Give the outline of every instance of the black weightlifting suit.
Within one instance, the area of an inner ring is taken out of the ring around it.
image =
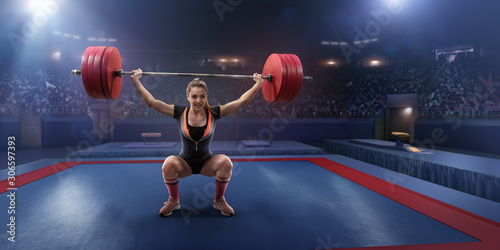
[[[190,167],[193,174],[199,174],[203,165],[213,154],[210,149],[210,145],[213,137],[217,120],[220,119],[220,106],[211,107],[211,110],[206,110],[207,114],[207,121],[204,127],[193,127],[188,124],[188,119],[189,107],[174,105],[174,117],[177,122],[181,138],[182,148],[178,156],[186,161]]]

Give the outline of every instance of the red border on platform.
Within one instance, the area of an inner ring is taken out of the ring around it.
[[[478,242],[450,243],[373,247],[351,248],[351,249],[401,250],[411,250],[422,249],[437,250],[480,249],[489,250],[497,249],[500,245],[500,223],[488,219],[416,192],[359,171],[325,158],[256,158],[254,159],[231,159],[235,162],[262,161],[308,161],[354,182],[358,184],[434,219],[468,235],[479,240]],[[136,163],[162,163],[164,160],[134,160],[132,161],[94,161],[72,162],[62,162],[32,171],[15,177],[15,186],[9,186],[9,181],[6,179],[0,181],[0,193],[4,193],[10,190],[27,184],[78,165],[83,164],[113,164]]]

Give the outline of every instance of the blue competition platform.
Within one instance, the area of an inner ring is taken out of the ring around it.
[[[397,147],[396,142],[387,141],[372,139],[350,139],[349,142],[362,145],[375,147],[377,148],[395,150],[408,152],[423,151],[422,149],[413,147],[409,144],[404,144],[403,142],[402,146],[398,146]]]
[[[473,156],[430,149],[426,149],[422,152],[407,152],[381,147],[377,145],[362,144],[348,140],[327,140],[325,144],[327,151],[342,155],[411,176],[461,191],[497,202],[500,202],[500,160],[496,159]]]
[[[240,141],[244,146],[249,147],[270,147],[271,145],[271,143],[269,142],[258,140],[242,140]]]
[[[177,145],[177,142],[132,142],[121,146],[123,148],[171,148]]]
[[[274,141],[270,144],[266,142],[252,141],[239,142],[233,141],[213,141],[211,145],[211,149],[214,154],[223,153],[232,156],[246,156],[269,155],[314,155],[323,154],[323,150],[319,148],[295,141]],[[105,158],[128,157],[165,157],[171,155],[178,155],[182,146],[180,142],[161,142],[170,147],[155,146],[157,142],[148,142],[147,146],[140,146],[142,142],[137,142],[133,144],[129,142],[112,142],[94,147],[77,151],[72,153],[70,157],[77,158]]]

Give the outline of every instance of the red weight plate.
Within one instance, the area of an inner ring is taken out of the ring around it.
[[[97,94],[96,96],[95,84],[93,78],[93,68],[94,70],[93,64],[93,60],[97,47],[90,47],[90,51],[88,56],[86,66],[86,70],[87,74],[86,75],[89,88],[92,95],[92,98],[98,98]]]
[[[281,85],[276,97],[275,102],[279,102],[279,103],[283,102],[288,90],[286,84],[288,80],[289,74],[288,64],[283,55],[284,54],[278,54],[279,59],[280,58],[282,66],[283,66],[282,77]]]
[[[287,80],[288,81],[281,84],[286,86],[284,87],[286,91],[283,99],[282,102],[285,103],[290,99],[293,94],[295,88],[296,82],[295,84],[297,72],[295,63],[293,59],[287,54],[283,54],[282,56],[285,60],[288,68],[287,75],[288,75]]]
[[[274,102],[280,90],[282,79],[282,74],[284,70],[279,57],[278,54],[271,54],[266,61],[263,70],[262,75],[266,76],[271,73],[272,79],[270,83],[265,79],[262,88],[263,95],[266,101],[270,102]]]
[[[108,99],[105,94],[103,88],[101,73],[102,58],[103,58],[105,47],[98,47],[95,54],[94,59],[94,74],[93,72],[94,77],[94,81],[95,83],[99,83],[100,88],[96,89],[98,94],[97,98],[102,99]]]
[[[286,97],[288,91],[289,91],[287,83],[290,76],[290,70],[287,59],[285,59],[284,54],[278,54],[281,59],[285,70],[282,75],[282,81],[280,91],[276,99],[276,102],[283,103]]]
[[[102,65],[102,79],[103,87],[105,91],[109,91],[110,92],[105,94],[110,96],[108,99],[117,99],[120,95],[122,84],[122,78],[115,75],[115,71],[122,69],[121,57],[118,49],[114,47],[107,47],[104,53]]]
[[[110,52],[111,48],[107,46],[103,52],[101,67],[100,72],[101,70],[101,81],[103,92],[107,99],[112,99],[112,88],[111,90],[112,84],[108,81],[108,77],[107,66],[109,63]]]
[[[96,52],[103,47],[92,47],[92,49],[89,55],[87,65],[87,75],[90,89],[95,99],[96,98],[101,99],[103,95],[102,90],[101,83],[100,79],[96,81],[94,74],[94,61]]]
[[[296,68],[298,73],[297,76],[297,81],[298,83],[293,94],[293,95],[289,101],[288,99],[288,102],[292,102],[297,97],[300,92],[301,87],[303,80],[303,70],[302,65],[300,60],[296,55],[290,54],[291,58],[294,59],[297,66]]]
[[[287,102],[292,102],[297,96],[299,94],[302,82],[302,70],[300,61],[296,55],[290,54],[289,53],[289,57],[294,61],[296,70],[297,70],[297,74],[295,80],[294,79],[295,85],[295,87],[291,97],[290,98]]]
[[[88,47],[85,51],[82,57],[81,68],[81,76],[83,85],[85,90],[87,94],[90,98],[95,98],[91,90],[91,88],[89,82],[87,64],[88,64],[88,60],[90,53],[94,51],[94,47]]]
[[[296,62],[292,54],[286,54],[286,55],[290,60],[291,61],[290,65],[292,65],[293,69],[292,68],[293,74],[292,78],[290,81],[290,90],[288,98],[284,101],[287,103],[290,102],[290,101],[294,95],[296,90],[300,85],[299,73],[298,71]]]

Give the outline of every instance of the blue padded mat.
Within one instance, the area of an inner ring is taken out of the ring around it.
[[[121,146],[123,148],[171,148],[175,146],[176,146],[177,142],[161,142],[149,141],[145,143],[143,142],[134,142],[126,144]]]
[[[236,215],[230,218],[224,217],[211,206],[214,190],[214,179],[196,175],[180,180],[181,209],[168,218],[159,217],[157,213],[168,196],[161,174],[161,164],[83,164],[23,186],[17,192],[16,208],[17,240],[15,244],[7,242],[5,230],[0,233],[0,248],[29,249],[207,249],[301,249],[362,247],[475,241],[475,239],[402,205],[307,161],[260,161],[256,162],[234,162],[234,174],[226,193],[226,198],[236,211]],[[3,194],[0,198],[0,207],[8,207],[7,197]],[[0,221],[7,221],[7,213],[0,213]]]

